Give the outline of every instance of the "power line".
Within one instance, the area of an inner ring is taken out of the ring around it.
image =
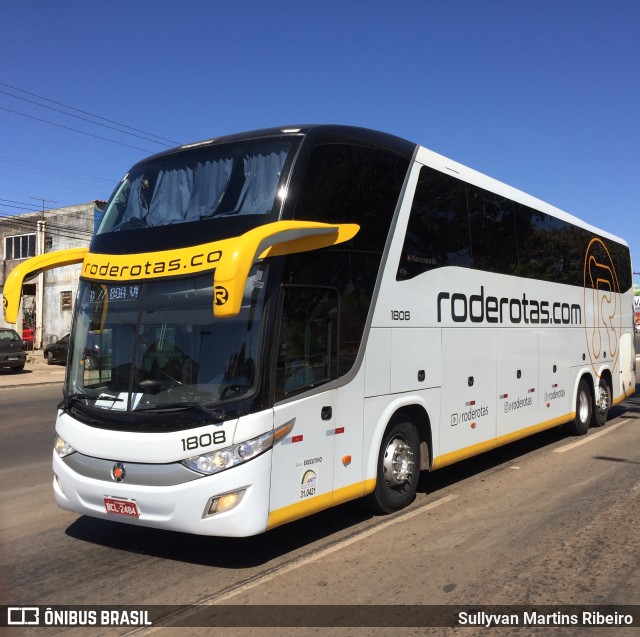
[[[66,176],[81,177],[89,179],[101,181],[113,185],[114,181],[113,179],[64,170],[43,164],[18,159],[4,155],[0,155],[0,162],[10,162],[13,164],[20,164],[46,172],[50,172]],[[11,165],[8,167],[14,170],[23,170],[18,167],[15,168]]]
[[[70,186],[77,188],[83,188],[89,191],[111,191],[118,180],[114,179],[101,181],[77,174],[69,173],[48,171],[41,168],[32,168],[28,166],[9,166],[0,158],[0,193],[11,184],[13,187],[17,181],[27,181],[33,184],[38,184],[39,189],[48,188],[52,185],[57,188]]]
[[[39,208],[34,208],[32,204],[25,202],[0,198],[0,202],[6,202],[4,203],[0,203],[0,205],[17,210],[24,210],[28,212],[20,214],[24,215],[30,212],[37,213],[41,212]],[[65,212],[69,212],[75,215],[81,215],[87,218],[93,218],[94,211],[84,210],[71,210],[72,208],[76,208],[84,204],[73,204],[53,209],[50,208],[46,210],[57,215]],[[20,215],[12,215],[17,218],[20,218]]]
[[[1,110],[15,114],[20,116],[38,121],[79,133],[98,139],[120,145],[126,147],[144,152],[149,154],[153,153],[153,151],[131,145],[87,132],[47,120],[13,110],[4,107],[0,107]]]
[[[93,235],[93,230],[84,230],[62,224],[57,224],[47,221],[46,224],[46,234],[50,236],[71,241],[88,243]],[[16,229],[16,232],[22,232],[26,234],[35,234],[37,230],[38,221],[21,220],[17,217],[4,215],[0,213],[0,222],[3,220],[10,221],[12,226]],[[7,237],[13,235],[5,235]]]
[[[90,119],[49,106],[18,96],[14,95],[5,91],[0,90],[0,94],[7,95],[15,99],[17,99],[66,115],[95,125],[104,127],[114,131],[136,137],[150,142],[159,144],[168,147],[176,144],[168,144],[164,142],[157,141],[148,137],[135,133],[124,131],[120,128],[101,123]]]
[[[63,107],[116,125],[121,127],[161,140],[175,146],[179,145],[179,143],[169,139],[114,121],[88,112],[39,95],[1,82],[0,85],[11,89]],[[17,96],[12,96],[22,100]]]
[[[30,205],[23,202],[1,198],[0,197],[0,202],[5,202],[7,203],[20,204],[16,206],[11,206],[9,207],[14,208],[21,209],[35,212],[39,211],[35,208],[31,207],[26,207]]]
[[[19,168],[13,169],[3,165],[0,160],[0,195],[18,196],[25,200],[27,187],[23,184],[28,184],[28,189],[31,193],[36,186],[40,191],[48,194],[51,189],[70,191],[77,193],[72,196],[72,200],[64,199],[56,208],[74,205],[91,200],[106,200],[113,190],[113,182],[108,186],[104,184],[67,176],[57,176],[52,174],[42,173],[35,169],[31,171]],[[16,187],[20,190],[11,190]]]
[[[30,182],[39,184],[40,191],[45,192],[42,187],[55,182],[56,186],[84,193],[91,199],[104,199],[104,196],[95,196],[96,191],[101,192],[105,190],[104,184],[108,184],[110,193],[116,180],[96,176],[70,172],[32,162],[24,162],[0,156],[0,173],[6,173],[2,181],[23,182],[28,178]],[[0,81],[0,86],[12,91],[0,90],[0,94],[71,117],[81,120],[95,126],[102,126],[123,135],[129,135],[161,146],[178,145],[175,141],[154,134],[48,98],[5,83]],[[53,121],[21,111],[0,106],[0,110],[66,130],[149,154],[153,151]],[[11,214],[21,214],[17,211],[37,212],[35,208],[30,207],[24,202],[0,199],[1,205],[12,209]],[[28,99],[13,92],[29,96],[36,99]],[[54,108],[42,102],[55,105],[62,108]],[[73,113],[79,113],[88,117],[82,117]],[[8,216],[0,214],[0,220]],[[16,192],[20,197],[23,193]]]
[[[24,215],[17,215],[7,214],[6,212],[0,211],[0,219],[5,220],[13,225],[31,228],[36,227],[39,222],[42,221],[41,217],[35,215],[31,218],[27,219]],[[93,230],[86,230],[75,225],[68,225],[59,221],[61,220],[54,220],[61,215],[57,215],[53,218],[45,219],[47,226],[56,229],[67,229],[78,235],[85,234],[93,234]],[[91,220],[91,218],[85,218],[85,220]]]

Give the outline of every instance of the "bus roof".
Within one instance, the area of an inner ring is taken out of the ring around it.
[[[583,221],[577,217],[518,189],[439,154],[425,147],[388,133],[361,127],[327,124],[302,124],[260,129],[222,136],[186,144],[167,150],[144,159],[140,163],[182,152],[189,149],[283,135],[317,137],[326,142],[338,142],[342,140],[358,141],[387,149],[411,159],[415,156],[416,160],[443,172],[484,189],[506,197],[512,200],[606,237],[623,245],[628,246],[625,240]]]

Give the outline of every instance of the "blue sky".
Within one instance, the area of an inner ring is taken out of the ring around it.
[[[640,177],[640,0],[393,0],[253,1],[137,0],[107,2],[24,0],[3,3],[0,14],[0,216],[43,206],[56,207],[108,197],[117,180],[136,161],[166,146],[59,113],[61,104],[180,143],[262,127],[298,123],[339,123],[375,128],[407,138],[538,197],[629,241],[635,270],[640,270],[640,214],[637,195]]]

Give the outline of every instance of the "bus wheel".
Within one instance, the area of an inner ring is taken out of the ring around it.
[[[564,426],[565,431],[571,435],[583,435],[587,433],[592,418],[593,404],[591,393],[589,385],[585,379],[581,379],[578,386],[576,401],[575,418]]]
[[[369,504],[371,508],[380,513],[390,513],[401,509],[408,505],[414,497],[419,477],[420,458],[419,439],[416,427],[404,415],[399,415],[390,422],[383,438],[378,460],[375,491],[369,496]]]
[[[601,378],[595,391],[593,415],[591,423],[593,426],[600,427],[606,423],[611,405],[611,400],[612,394],[611,389],[607,381],[603,378]]]

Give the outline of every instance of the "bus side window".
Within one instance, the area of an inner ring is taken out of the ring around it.
[[[281,326],[276,367],[276,402],[336,378],[338,374],[337,355],[338,347],[339,303],[337,290],[325,287],[286,286],[284,290]]]
[[[473,269],[512,275],[517,273],[518,263],[517,240],[513,202],[509,199],[470,185],[467,189],[467,193],[472,251]]]
[[[419,176],[397,274],[397,280],[407,280],[433,269],[448,266],[471,267],[471,254],[465,183],[459,180],[423,165]]]

